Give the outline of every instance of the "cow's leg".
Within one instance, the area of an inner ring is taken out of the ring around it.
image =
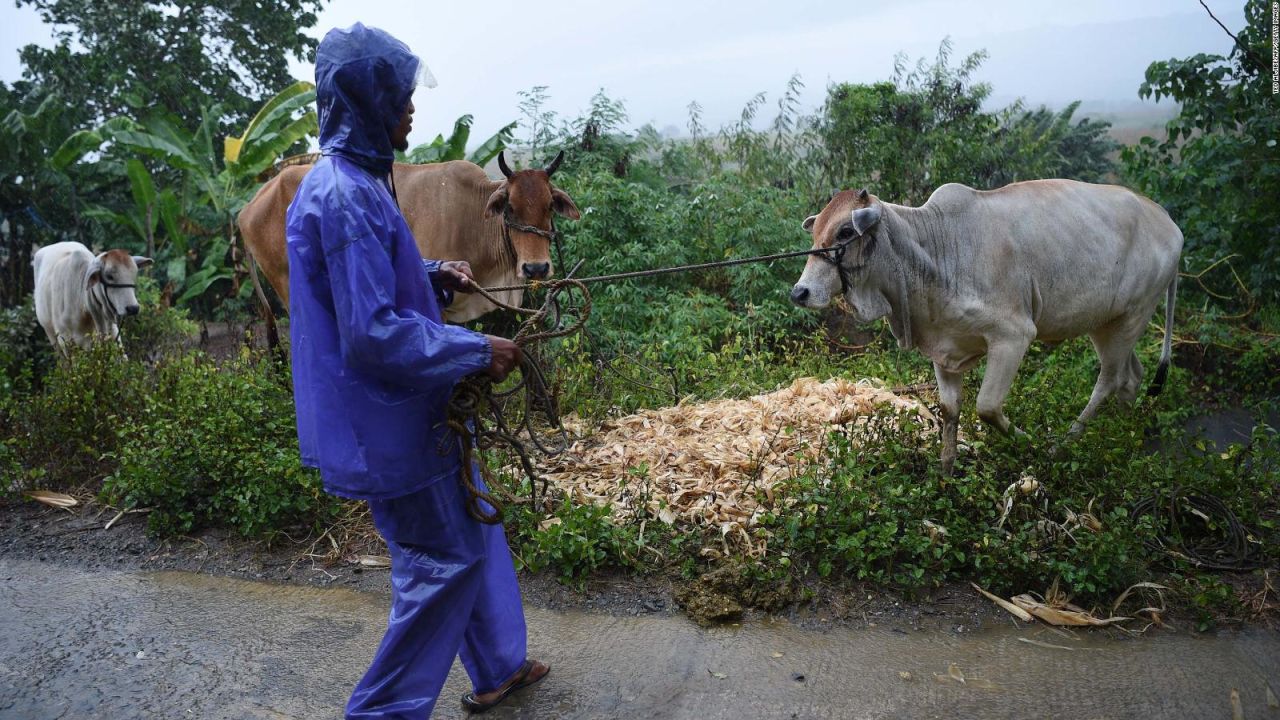
[[[1122,401],[1131,402],[1136,396],[1143,372],[1141,363],[1133,350],[1146,325],[1145,318],[1140,321],[1123,322],[1089,334],[1100,361],[1099,374],[1089,401],[1069,430],[1069,436],[1077,436],[1082,432],[1086,423],[1095,416],[1105,401],[1114,395]]]
[[[957,434],[963,386],[961,373],[946,371],[934,362],[935,376],[938,384],[939,402],[943,421],[942,432],[942,448],[941,461],[943,474],[947,476],[951,475],[957,454]]]
[[[1030,343],[1030,339],[1014,338],[1003,339],[988,342],[986,370],[977,400],[977,409],[979,417],[985,422],[1006,433],[1025,435],[1021,430],[1013,426],[1003,412],[1002,407],[1024,355]]]
[[[1132,405],[1137,397],[1144,373],[1142,364],[1135,351],[1131,350],[1125,368],[1126,372],[1122,374],[1122,378],[1114,392],[1113,397],[1127,406]]]

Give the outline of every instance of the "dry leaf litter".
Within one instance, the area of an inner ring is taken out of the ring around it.
[[[838,377],[824,382],[808,377],[795,380],[789,387],[743,399],[727,399],[648,410],[606,422],[595,435],[576,442],[553,461],[545,475],[549,482],[578,502],[610,507],[615,522],[655,517],[666,523],[718,528],[726,542],[741,543],[750,554],[764,552],[763,542],[753,543],[748,530],[764,511],[759,501],[779,502],[779,484],[797,475],[818,458],[828,433],[836,427],[860,427],[866,419],[883,410],[915,412],[932,428],[935,418],[919,401],[897,395],[866,380],[855,382]]]

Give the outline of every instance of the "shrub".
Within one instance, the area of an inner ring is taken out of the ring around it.
[[[608,507],[576,504],[567,497],[546,519],[520,505],[507,506],[515,509],[515,517],[508,518],[508,530],[517,538],[515,558],[518,566],[536,572],[547,570],[554,571],[563,583],[582,586],[591,574],[608,565],[630,566],[635,560],[630,551],[636,544],[632,529],[613,524]]]
[[[99,343],[86,350],[74,350],[65,361],[57,363],[44,379],[42,390],[19,398],[11,398],[2,414],[6,418],[0,426],[13,457],[21,467],[20,477],[14,479],[19,486],[30,487],[34,482],[47,489],[75,489],[94,486],[112,467],[108,457],[117,449],[121,433],[141,421],[148,390],[148,379],[144,367],[128,361],[116,343]]]
[[[32,296],[28,296],[22,304],[0,310],[0,400],[37,389],[42,380],[54,365],[54,353],[43,330],[37,322]]]
[[[144,408],[145,422],[126,428],[116,458],[119,466],[105,484],[102,493],[111,502],[125,506],[153,508],[148,521],[152,531],[162,534],[184,533],[206,526],[230,527],[245,535],[262,535],[331,518],[338,502],[324,494],[317,473],[302,467],[297,447],[288,369],[246,354],[223,369],[194,353],[160,366],[156,372],[153,391]]]
[[[164,305],[154,280],[147,276],[139,275],[137,283],[137,296],[141,310],[137,316],[125,318],[121,325],[121,339],[130,358],[154,364],[162,359],[173,355],[192,344],[193,338],[200,328],[190,319],[187,310]]]

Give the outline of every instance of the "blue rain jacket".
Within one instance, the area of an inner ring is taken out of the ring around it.
[[[447,401],[457,380],[489,367],[492,349],[485,336],[443,322],[436,297],[412,235],[389,190],[388,179],[393,159],[390,137],[411,97],[419,61],[404,44],[382,31],[359,25],[328,32],[317,51],[316,80],[322,157],[303,180],[287,213],[286,229],[290,287],[291,351],[299,441],[303,463],[320,469],[327,492],[356,499],[387,499],[415,492],[458,472],[460,461],[456,438],[444,424]]]

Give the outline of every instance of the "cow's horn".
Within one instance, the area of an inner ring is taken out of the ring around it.
[[[548,176],[552,175],[558,168],[564,157],[564,152],[562,149],[547,167],[545,171]]]
[[[505,158],[505,151],[500,151],[498,158],[498,164],[501,171],[505,177],[510,178],[512,177],[513,173],[506,163]]]

